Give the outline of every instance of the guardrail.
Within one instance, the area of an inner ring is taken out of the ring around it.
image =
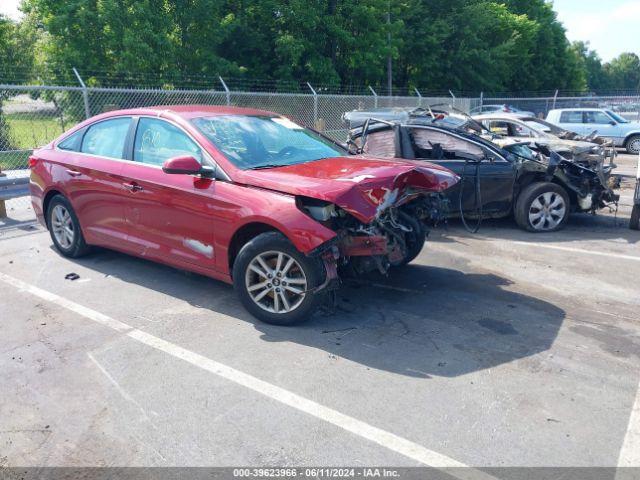
[[[0,172],[0,218],[7,217],[5,201],[8,200],[29,195],[29,177],[21,177],[13,178],[4,176]]]

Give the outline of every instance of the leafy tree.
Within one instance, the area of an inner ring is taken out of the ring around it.
[[[578,57],[579,61],[584,69],[588,89],[592,91],[603,91],[611,88],[609,79],[604,70],[601,59],[595,51],[591,50],[588,42],[577,41],[572,44],[572,52]]]
[[[32,28],[25,28],[0,14],[0,77],[3,83],[20,83],[28,80],[32,73],[34,62],[33,45],[35,34]],[[0,150],[12,150],[14,146],[10,136],[9,127],[2,112],[2,104],[10,94],[7,90],[0,90]]]
[[[550,2],[543,0],[119,0],[23,0],[31,25],[40,25],[42,31],[40,71],[58,81],[74,81],[70,68],[76,66],[91,84],[115,84],[125,75],[130,83],[170,86],[189,76],[206,76],[209,80],[218,75],[251,79],[273,79],[288,89],[299,82],[360,87],[385,84],[387,57],[393,57],[394,84],[432,90],[535,91],[561,89],[605,88],[610,78],[617,85],[633,83],[634,60],[629,56],[605,67],[585,43],[570,45]]]
[[[603,67],[609,80],[611,88],[622,90],[631,90],[636,91],[640,90],[640,59],[636,53],[623,53]]]

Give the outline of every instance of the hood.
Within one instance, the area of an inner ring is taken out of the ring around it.
[[[494,138],[491,141],[502,147],[523,142],[524,141],[533,144],[535,143],[546,146],[551,150],[561,152],[569,151],[575,154],[589,153],[595,148],[600,147],[595,143],[571,140],[567,140],[556,138],[537,138],[532,140],[513,137],[503,137],[501,138]]]
[[[408,190],[420,192],[429,192],[440,193],[459,182],[459,177],[445,168],[424,162],[420,166],[401,160],[391,160],[354,156],[328,158],[301,164],[258,170],[244,170],[236,172],[233,179],[239,183],[264,188],[289,194],[308,197],[334,203],[364,223],[369,223],[384,209],[398,202],[402,194]]]

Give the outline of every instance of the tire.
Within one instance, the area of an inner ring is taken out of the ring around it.
[[[519,227],[530,232],[540,233],[557,231],[565,226],[570,212],[570,201],[567,192],[559,185],[548,182],[538,182],[525,187],[518,197],[514,211],[515,220]]]
[[[403,212],[399,212],[403,221],[410,224],[413,230],[413,231],[405,234],[405,239],[407,247],[407,254],[403,260],[394,266],[399,267],[405,266],[415,259],[419,255],[423,248],[427,235],[426,231],[422,223],[418,220]]]
[[[47,214],[46,219],[48,228],[55,248],[65,257],[74,258],[80,257],[88,253],[90,248],[86,243],[81,229],[79,221],[69,201],[63,195],[55,195],[51,200],[47,208]]]
[[[263,322],[282,326],[295,324],[308,319],[312,316],[324,296],[322,292],[313,293],[309,291],[322,284],[325,278],[324,266],[319,258],[311,258],[298,251],[286,237],[278,232],[267,232],[257,236],[244,245],[238,254],[233,265],[233,276],[234,286],[244,307],[255,317]],[[278,262],[281,263],[278,273]],[[289,266],[289,260],[294,262]]]
[[[640,205],[636,203],[633,207],[630,220],[629,228],[633,230],[640,230]]]
[[[625,143],[625,147],[626,151],[630,154],[636,155],[640,154],[640,135],[633,135],[627,139]]]

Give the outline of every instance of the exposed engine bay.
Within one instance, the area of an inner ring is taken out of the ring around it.
[[[299,207],[307,211],[310,216],[337,233],[337,237],[322,249],[324,261],[334,265],[327,268],[327,272],[341,268],[357,275],[373,271],[387,274],[389,268],[406,264],[415,258],[421,250],[428,235],[429,227],[434,225],[444,218],[447,210],[447,201],[440,193],[425,193],[409,190],[401,192],[396,189],[386,191],[382,197],[376,199],[378,206],[376,214],[371,222],[365,223],[335,204],[307,197],[297,197]]]

